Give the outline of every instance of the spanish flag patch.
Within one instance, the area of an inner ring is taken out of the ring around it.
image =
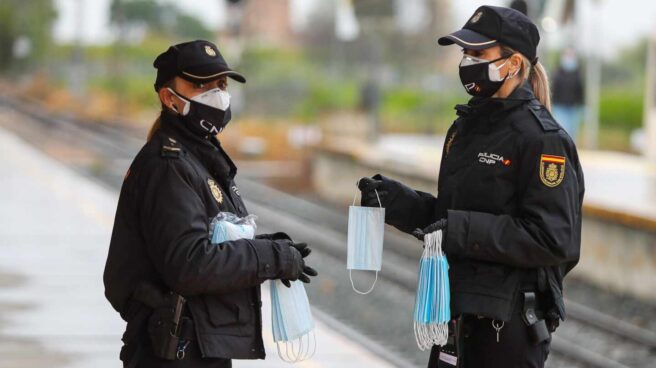
[[[542,183],[548,187],[555,187],[559,185],[564,180],[565,172],[566,158],[562,156],[559,156],[542,154],[540,161],[540,172],[539,172]]]

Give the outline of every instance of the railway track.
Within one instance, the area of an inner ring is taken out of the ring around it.
[[[284,229],[294,237],[311,242],[315,250],[312,261],[321,271],[321,279],[307,290],[314,304],[330,315],[326,317],[358,329],[358,340],[378,354],[388,354],[400,366],[426,366],[427,353],[417,351],[410,321],[417,276],[417,266],[421,251],[419,243],[410,237],[391,229],[386,230],[383,270],[380,274],[380,281],[373,293],[364,298],[351,291],[345,267],[346,249],[347,211],[309,198],[303,198],[280,191],[244,177],[238,176],[238,182],[251,212],[259,215],[259,223],[263,231]],[[553,337],[551,349],[553,353],[546,364],[551,367],[593,367],[597,368],[656,367],[656,333],[571,300],[566,300],[569,318],[561,326]],[[7,97],[0,97],[1,113],[11,113],[23,121],[8,128],[23,136],[54,140],[83,149],[96,158],[95,164],[77,167],[109,186],[119,189],[126,167],[144,142],[137,133],[107,124],[82,124],[70,118],[53,117],[43,113],[36,104],[26,104]],[[374,280],[369,274],[357,275],[358,282],[366,283]]]

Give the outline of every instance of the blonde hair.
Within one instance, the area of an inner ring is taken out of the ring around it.
[[[153,123],[150,128],[147,135],[147,141],[150,141],[156,132],[160,129],[161,125],[161,118],[162,114],[167,108],[162,101],[161,106],[161,110],[160,114]],[[171,79],[165,83],[159,88],[169,87],[173,86],[173,83],[174,79]]]
[[[160,129],[161,125],[161,114],[160,112],[160,116],[158,116],[151,126],[147,135],[147,141],[150,141],[156,132]]]
[[[502,52],[510,54],[518,53],[522,59],[522,67],[519,75],[521,76],[522,80],[528,80],[536,97],[542,105],[546,107],[551,112],[551,95],[549,79],[546,71],[542,64],[538,61],[535,65],[524,55],[506,46],[502,46]]]

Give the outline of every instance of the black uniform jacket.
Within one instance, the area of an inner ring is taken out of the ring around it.
[[[234,180],[237,169],[215,138],[207,139],[192,134],[175,115],[163,112],[161,127],[134,159],[122,186],[104,276],[106,298],[129,324],[123,339],[128,344],[142,339],[148,314],[147,307],[131,298],[135,286],[144,279],[154,282],[187,298],[187,305],[195,324],[199,347],[203,357],[249,359],[265,357],[261,334],[261,319],[260,284],[267,279],[279,278],[282,269],[288,269],[292,258],[288,245],[265,239],[243,239],[212,245],[208,233],[209,220],[223,210],[243,216],[248,214]]]
[[[581,214],[584,186],[583,175],[575,145],[569,136],[554,120],[548,110],[537,101],[530,86],[526,83],[514,91],[507,99],[472,99],[469,104],[456,106],[459,117],[449,129],[443,151],[438,183],[438,197],[399,185],[387,204],[386,222],[407,233],[447,217],[446,239],[443,246],[450,264],[452,315],[473,314],[508,321],[524,284],[536,286],[549,297],[547,304],[558,317],[565,318],[562,296],[562,278],[578,261],[580,252]]]

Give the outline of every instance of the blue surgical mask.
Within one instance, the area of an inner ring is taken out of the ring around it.
[[[212,220],[210,224],[210,231],[211,243],[216,244],[228,241],[235,240],[244,238],[248,239],[252,239],[255,234],[256,226],[255,222],[257,218],[255,215],[249,215],[242,218],[228,212],[221,212],[214,218]]]
[[[316,349],[316,342],[313,331],[314,324],[307,295],[303,283],[299,281],[293,281],[289,289],[279,280],[270,280],[270,286],[272,317],[272,333],[278,346],[278,352],[282,360],[290,362],[296,362],[310,358]],[[210,236],[213,244],[244,238],[249,239],[254,238],[256,227],[255,220],[258,218],[254,215],[249,215],[243,218],[228,212],[220,212],[210,223]]]
[[[448,272],[448,262],[441,248],[442,238],[442,230],[426,234],[424,251],[420,263],[420,267],[413,318],[416,341],[421,350],[430,349],[434,345],[444,345],[448,337],[448,323],[451,317],[450,308],[450,290]]]
[[[291,281],[291,287],[287,288],[280,280],[271,280],[270,285],[272,316],[272,334],[278,350],[278,354],[282,360],[292,363],[308,359],[313,356],[316,349],[316,339],[314,335],[314,325],[309,302],[303,283],[299,281]]]
[[[377,280],[378,272],[382,267],[382,257],[384,234],[384,228],[385,210],[380,203],[379,198],[379,207],[369,207],[355,206],[355,196],[353,203],[349,208],[349,212],[347,252],[347,267],[353,290],[360,294],[369,294],[373,289]],[[352,274],[352,270],[359,270],[376,271],[376,278],[369,290],[363,292],[357,289],[353,283]]]

